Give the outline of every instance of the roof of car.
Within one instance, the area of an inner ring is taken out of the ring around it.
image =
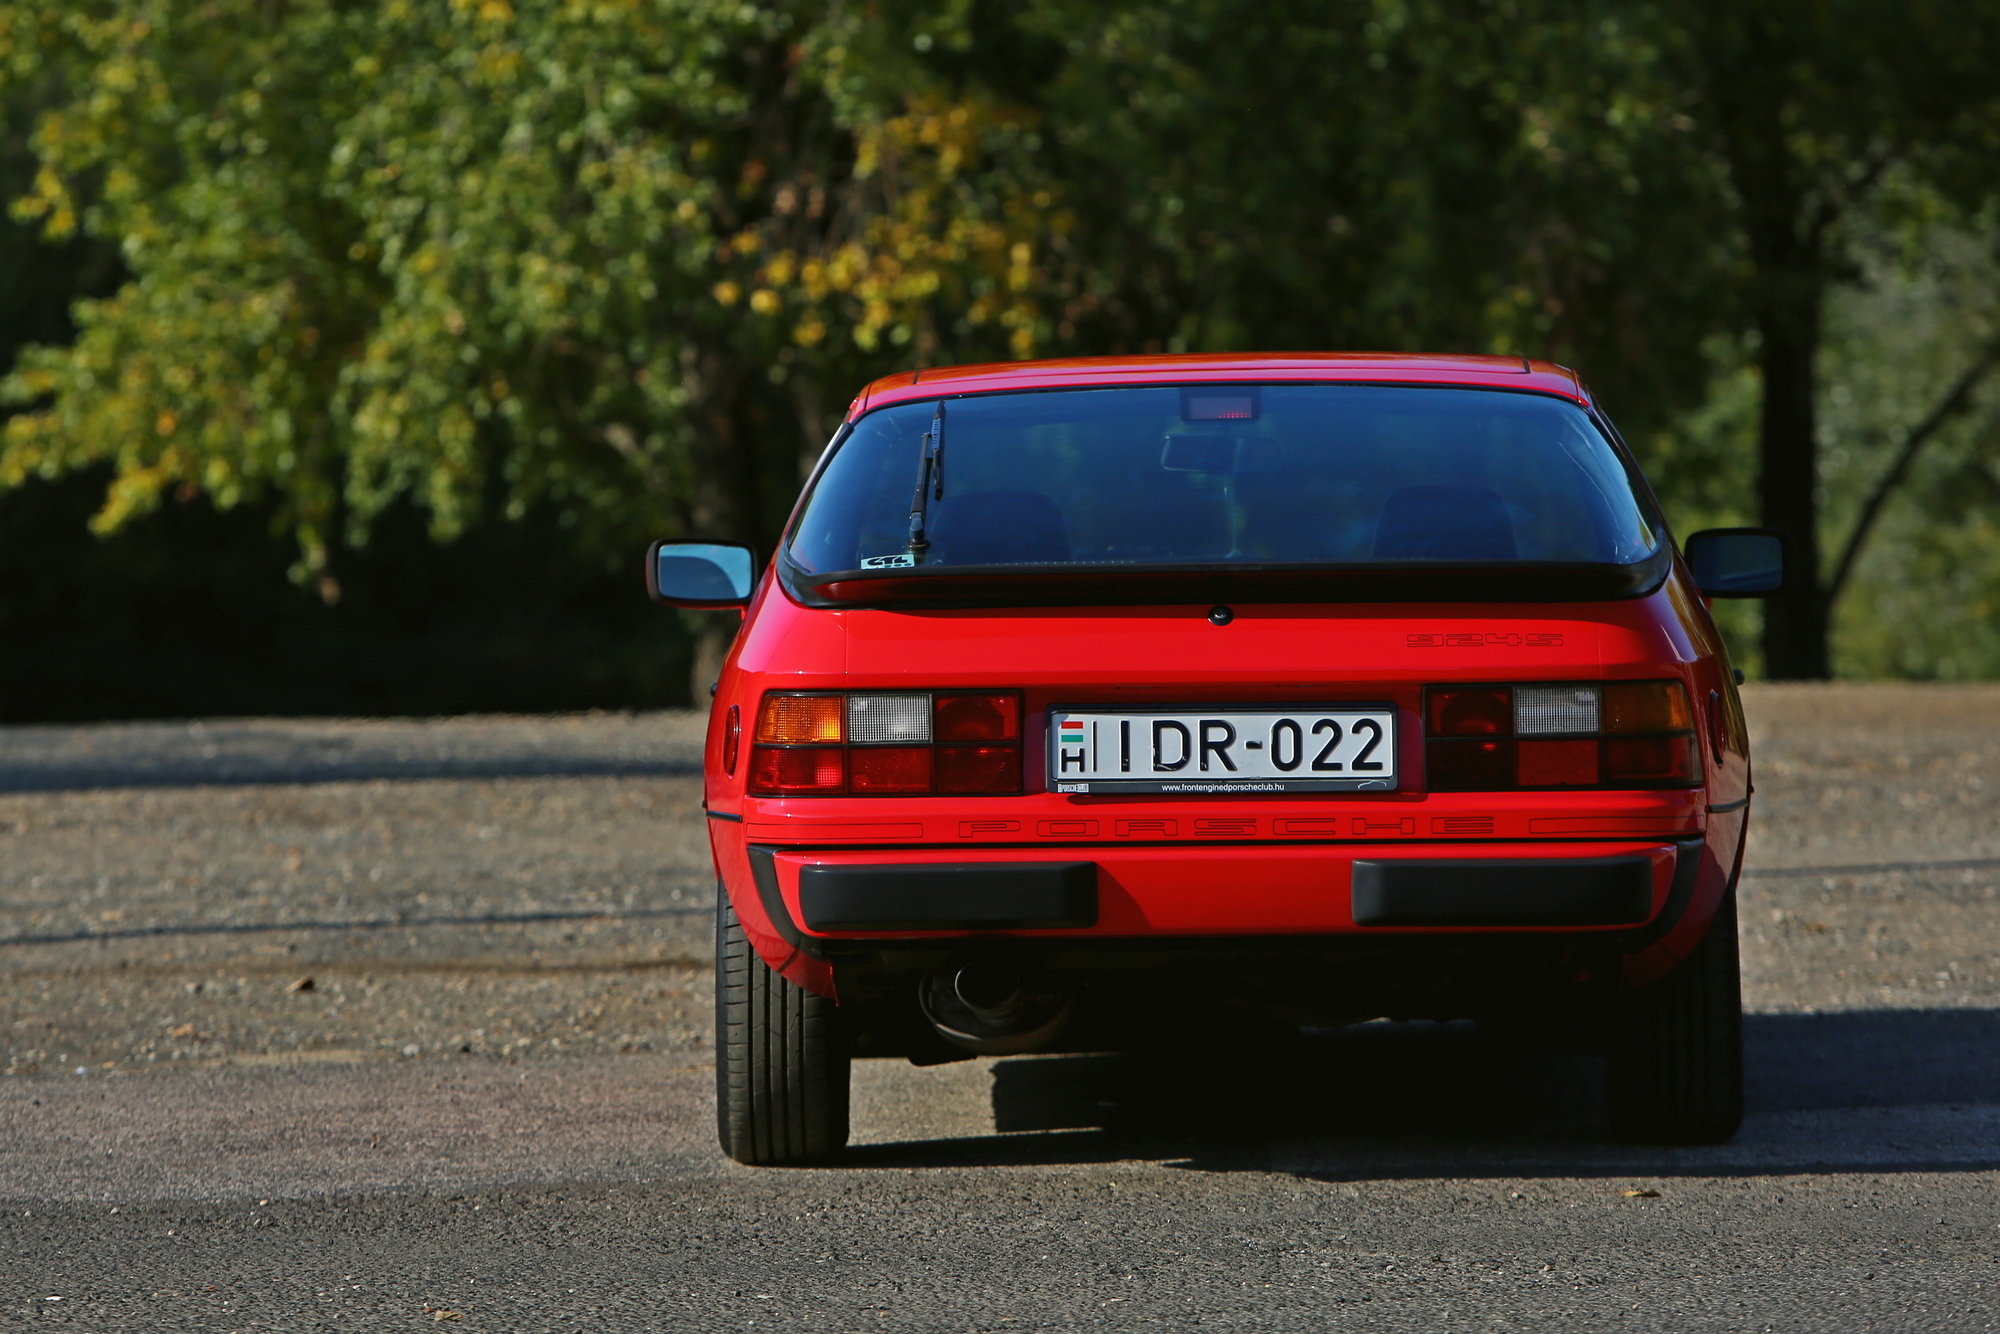
[[[1586,403],[1590,396],[1574,372],[1553,363],[1516,356],[1379,353],[1248,353],[1244,354],[1168,354],[1071,358],[927,368],[884,376],[865,388],[849,408],[850,421],[868,410],[903,401],[953,395],[1065,387],[1161,383],[1250,381],[1259,383],[1333,381],[1477,386],[1549,393]]]

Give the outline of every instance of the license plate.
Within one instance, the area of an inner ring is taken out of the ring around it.
[[[1393,790],[1397,786],[1395,712],[1392,705],[1346,704],[1304,708],[1147,711],[1052,710],[1049,719],[1047,789],[1065,793],[1209,794],[1239,792],[1278,793],[1313,791]]]

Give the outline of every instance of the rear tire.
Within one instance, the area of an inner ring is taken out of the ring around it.
[[[1731,892],[1717,912],[1704,939],[1692,955],[1661,980],[1622,996],[1607,1055],[1611,1130],[1618,1138],[1633,1142],[1667,1144],[1705,1144],[1725,1142],[1739,1130],[1743,1112],[1742,1031],[1736,899]]]
[[[765,964],[746,938],[723,886],[717,885],[716,1042],[718,1133],[725,1154],[749,1165],[779,1165],[821,1160],[840,1153],[848,1138],[850,1053],[833,1001],[792,984]]]

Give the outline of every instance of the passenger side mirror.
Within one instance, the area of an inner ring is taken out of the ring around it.
[[[737,542],[655,542],[648,551],[646,566],[647,593],[654,600],[681,607],[714,609],[746,606],[755,586],[756,558],[751,547]]]
[[[1684,555],[1699,590],[1707,597],[1758,597],[1780,592],[1786,581],[1788,536],[1780,530],[1761,528],[1708,529],[1689,536],[1684,546]]]

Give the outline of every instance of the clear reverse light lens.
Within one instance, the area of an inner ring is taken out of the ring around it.
[[[1599,731],[1600,703],[1599,689],[1594,686],[1522,686],[1514,688],[1515,730],[1517,735],[1587,734]]]
[[[853,695],[848,700],[848,740],[853,743],[928,743],[931,739],[932,702],[928,694],[904,695]]]

